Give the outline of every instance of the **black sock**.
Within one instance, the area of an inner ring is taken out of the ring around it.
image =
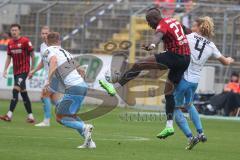
[[[166,110],[167,120],[173,120],[173,114],[175,105],[174,96],[172,95],[165,95],[166,103]]]
[[[13,95],[13,97],[10,104],[10,109],[9,109],[12,113],[14,111],[18,102],[18,95],[19,91],[17,89],[13,89],[12,93]]]
[[[24,104],[26,110],[28,114],[32,113],[31,103],[29,98],[27,92],[21,92],[21,94]]]
[[[144,69],[139,66],[142,64],[135,63],[130,70],[126,71],[121,78],[118,83],[122,86],[124,86],[126,83],[135,78],[140,74],[141,70],[142,70]]]

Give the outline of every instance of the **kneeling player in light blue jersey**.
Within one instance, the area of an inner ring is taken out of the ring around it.
[[[87,92],[87,85],[84,81],[82,77],[82,69],[76,69],[75,63],[72,55],[67,51],[60,47],[60,34],[56,32],[50,32],[47,37],[47,45],[49,46],[46,50],[44,54],[48,62],[49,66],[48,84],[46,86],[47,89],[52,83],[55,83],[55,80],[53,80],[54,75],[62,86],[64,94],[63,98],[60,101],[56,108],[56,113],[57,121],[61,124],[67,127],[77,130],[81,136],[85,139],[83,144],[77,148],[96,148],[95,142],[92,140],[91,136],[93,128],[93,125],[89,124],[85,124],[77,115],[78,112],[81,107],[82,103]]]
[[[229,65],[235,61],[230,57],[224,57],[219,51],[213,42],[209,40],[213,35],[214,27],[214,23],[210,17],[202,17],[195,20],[192,27],[192,33],[187,35],[187,38],[189,42],[189,46],[191,51],[191,61],[187,70],[185,71],[184,76],[176,89],[174,94],[176,107],[174,114],[176,123],[180,128],[188,139],[188,144],[186,148],[190,150],[199,142],[205,142],[207,139],[203,132],[203,128],[201,122],[198,112],[193,104],[193,100],[195,92],[197,88],[200,78],[200,72],[205,64],[209,57],[213,57],[220,61],[224,65]],[[186,108],[195,127],[198,134],[194,137],[186,119],[181,111],[180,107],[184,107]]]

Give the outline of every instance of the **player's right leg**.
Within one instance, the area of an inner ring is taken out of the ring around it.
[[[166,112],[167,120],[165,128],[156,136],[159,138],[165,138],[174,134],[173,121],[173,117],[175,106],[175,102],[173,93],[174,93],[175,88],[180,82],[182,78],[182,76],[184,72],[187,68],[189,64],[190,60],[190,57],[188,56],[180,55],[175,53],[169,52],[163,52],[165,53],[157,54],[155,55],[156,59],[159,64],[162,64],[168,67],[169,69],[168,79],[165,86],[165,90],[166,108]]]
[[[12,119],[13,113],[15,109],[18,102],[18,95],[20,91],[21,90],[19,86],[15,85],[13,88],[12,93],[12,98],[10,103],[9,110],[6,115],[0,116],[0,119],[5,121],[10,122]]]
[[[133,65],[130,69],[125,72],[126,73],[120,74],[122,75],[119,81],[114,85],[105,81],[106,80],[99,80],[101,87],[107,91],[109,95],[114,96],[116,93],[116,89],[114,88],[118,88],[123,86],[127,83],[133,79],[137,77],[142,70],[157,69],[161,69],[161,67],[165,69],[167,69],[168,68],[164,66],[160,66],[158,62],[157,64],[156,57],[153,55],[145,58],[143,58],[134,64]]]
[[[21,86],[23,83],[22,84],[23,80],[22,75],[20,74],[18,75],[14,75],[14,86],[12,92],[12,98],[10,103],[9,110],[6,115],[0,116],[0,119],[5,121],[10,122],[12,119],[13,113],[15,109],[18,102],[18,96],[21,90]]]
[[[182,109],[176,108],[174,112],[174,114],[175,120],[178,126],[182,131],[187,138],[188,139],[188,143],[186,147],[186,149],[190,150],[193,149],[193,148],[199,141],[197,137],[194,137],[188,123],[181,110]]]
[[[198,134],[197,136],[199,140],[199,141],[204,142],[208,141],[207,140],[207,137],[204,135],[203,130],[202,124],[200,119],[199,114],[193,103],[193,101],[194,95],[198,85],[197,83],[192,83],[188,82],[189,86],[190,86],[188,90],[188,92],[186,92],[185,99],[187,106],[186,104],[186,108],[189,114],[190,118],[192,121],[195,127]]]
[[[197,136],[199,140],[199,141],[204,142],[208,141],[207,140],[207,138],[203,131],[203,129],[202,124],[200,119],[199,114],[194,105],[193,104],[189,106],[188,105],[187,109],[191,119],[195,127],[198,134]]]

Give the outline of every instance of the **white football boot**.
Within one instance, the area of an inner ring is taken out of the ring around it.
[[[92,126],[94,125],[89,124],[85,124],[85,125],[84,129],[83,134],[85,138],[83,145],[76,147],[79,148],[96,148],[96,144],[95,143],[91,138],[92,132],[94,127]]]
[[[85,143],[82,145],[77,147],[77,148],[82,149],[87,148],[92,149],[96,148],[96,146],[95,142],[91,139],[88,143],[85,144]]]
[[[49,127],[50,125],[50,123],[44,122],[45,121],[41,122],[35,125],[37,127]]]

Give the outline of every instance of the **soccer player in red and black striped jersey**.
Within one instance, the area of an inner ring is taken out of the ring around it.
[[[174,97],[173,93],[175,86],[177,86],[181,79],[184,72],[187,68],[190,62],[190,51],[187,39],[183,31],[182,25],[178,21],[173,18],[163,18],[159,9],[157,8],[150,8],[146,14],[146,19],[150,27],[156,31],[154,37],[153,35],[152,42],[148,45],[144,45],[143,48],[144,50],[149,51],[153,50],[160,42],[162,40],[164,44],[165,51],[162,53],[149,56],[142,59],[137,62],[133,65],[131,69],[124,73],[120,80],[115,84],[115,88],[118,88],[124,85],[131,80],[138,76],[142,70],[157,69],[169,69],[169,72],[167,82],[165,86],[166,111],[167,119],[167,124],[165,129],[161,133],[156,136],[159,138],[165,138],[170,135],[174,134],[173,123],[173,113],[175,105]],[[100,80],[99,83],[110,95],[114,95],[116,92],[110,84]]]
[[[12,59],[13,64],[14,84],[14,86],[12,92],[13,96],[10,105],[9,110],[7,114],[3,116],[0,116],[0,119],[6,121],[11,121],[13,113],[18,101],[18,97],[19,91],[21,95],[24,103],[25,108],[28,114],[27,121],[29,123],[34,123],[35,121],[32,112],[31,104],[26,88],[26,79],[30,70],[30,60],[32,60],[32,67],[33,69],[34,61],[34,56],[33,49],[34,51],[32,44],[28,38],[20,35],[21,27],[19,24],[12,24],[10,27],[11,38],[12,38],[8,44],[7,49],[7,57],[4,70],[3,77],[7,78],[7,71]]]

